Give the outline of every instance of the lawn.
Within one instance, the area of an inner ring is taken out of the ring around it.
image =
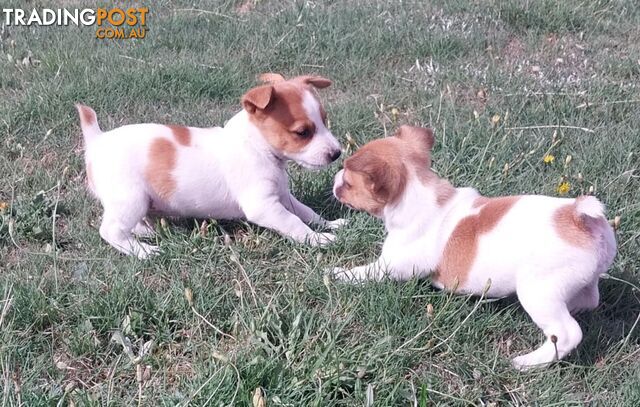
[[[640,405],[640,35],[640,8],[635,0],[375,1],[162,1],[142,3],[150,9],[146,37],[138,40],[96,40],[96,27],[2,27],[0,37],[0,393],[3,406],[253,405],[288,406]],[[509,360],[538,346],[545,338],[514,299],[490,300],[445,294],[432,288],[428,281],[386,282],[352,286],[332,281],[323,273],[328,267],[361,265],[377,256],[385,233],[379,221],[340,206],[331,195],[331,183],[339,163],[317,173],[290,166],[291,187],[296,197],[330,218],[349,218],[333,246],[318,249],[295,243],[249,223],[190,219],[161,222],[158,240],[162,254],[147,261],[122,256],[98,237],[101,207],[86,191],[80,131],[73,104],[80,101],[96,109],[103,130],[141,121],[200,126],[221,125],[240,108],[239,98],[265,71],[289,76],[312,72],[332,79],[335,85],[320,92],[332,130],[348,155],[367,141],[390,134],[401,124],[425,124],[435,129],[434,169],[458,186],[474,186],[487,195],[536,194],[575,196],[591,192],[606,204],[609,219],[619,218],[617,259],[601,283],[601,306],[577,318],[584,331],[583,344],[565,360],[546,369],[518,373]],[[81,0],[9,2],[12,8],[80,7],[90,4]]]

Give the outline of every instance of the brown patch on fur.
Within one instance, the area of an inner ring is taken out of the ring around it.
[[[273,96],[274,87],[269,84],[256,87],[251,89],[242,96],[241,102],[244,108],[249,114],[253,114],[258,110],[262,110],[266,108],[272,100]]]
[[[397,201],[404,192],[408,178],[408,172],[404,162],[407,152],[400,141],[390,138],[371,141],[361,148],[352,156],[347,159],[344,165],[343,186],[336,191],[340,201],[356,209],[363,210],[375,216],[380,216],[384,207]]]
[[[265,73],[259,76],[259,80],[264,83],[274,83],[281,82],[285,81],[285,79],[281,74],[275,73]]]
[[[249,120],[258,127],[269,144],[277,150],[286,153],[295,153],[301,151],[312,139],[316,131],[315,122],[308,116],[303,104],[305,88],[289,81],[285,81],[252,89],[243,96],[242,102],[249,115]]]
[[[176,182],[172,175],[172,173],[175,168],[177,161],[177,150],[175,145],[170,141],[164,138],[157,138],[150,144],[148,155],[148,163],[145,172],[145,178],[153,190],[161,199],[165,200],[169,199],[176,189]]]
[[[312,86],[318,89],[322,89],[328,87],[332,84],[332,81],[326,78],[320,76],[304,75],[305,76],[300,76],[293,78],[292,77],[292,81],[296,81],[308,86]]]
[[[490,201],[490,198],[484,197],[485,196],[480,196],[475,199],[473,204],[473,208],[477,208],[482,206],[486,204],[486,203]]]
[[[573,246],[585,248],[590,247],[593,243],[593,238],[586,222],[585,216],[581,216],[576,210],[576,203],[571,203],[558,208],[554,213],[553,218],[554,228],[561,239]]]
[[[94,123],[97,122],[97,118],[94,111],[90,108],[86,106],[80,104],[76,105],[76,106],[79,113],[81,124],[81,125],[85,125],[90,126]]]
[[[372,141],[361,148],[352,156],[345,161],[343,179],[346,184],[336,190],[336,194],[340,201],[354,208],[379,216],[385,206],[396,202],[404,192],[411,170],[423,184],[431,186],[434,190],[436,203],[441,206],[445,205],[455,194],[455,188],[447,181],[438,178],[430,169],[431,163],[430,150],[435,142],[432,129],[407,126],[401,126],[393,137],[389,137]]]
[[[399,128],[394,136],[404,141],[410,145],[412,150],[409,162],[420,180],[425,185],[429,185],[434,189],[436,198],[436,204],[441,207],[451,200],[455,193],[455,188],[446,180],[438,178],[431,170],[431,150],[435,142],[434,134],[432,129],[404,125]]]
[[[175,140],[182,146],[189,146],[191,143],[191,136],[189,128],[184,126],[170,125],[166,127],[168,127],[171,131]]]
[[[464,286],[476,256],[480,237],[494,229],[499,222],[518,200],[517,196],[494,198],[484,198],[484,203],[478,214],[468,216],[464,218],[456,225],[447,242],[441,259],[433,276],[433,281],[450,290],[455,290]],[[474,204],[478,203],[479,197]]]
[[[428,155],[435,142],[433,130],[429,128],[416,127],[405,125],[401,125],[394,136],[399,138],[414,146],[419,153]]]

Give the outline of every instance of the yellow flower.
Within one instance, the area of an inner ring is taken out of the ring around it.
[[[556,190],[558,194],[563,195],[565,195],[570,190],[571,186],[569,182],[566,181],[562,181],[558,186]]]
[[[556,157],[550,154],[546,154],[543,158],[543,162],[547,164],[554,162],[555,158]]]
[[[400,113],[398,109],[394,107],[394,108],[391,109],[391,113],[394,121],[396,121]]]

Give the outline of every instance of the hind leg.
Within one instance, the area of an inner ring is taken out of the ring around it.
[[[572,297],[568,304],[569,311],[573,314],[583,311],[587,311],[595,309],[599,303],[599,295],[598,280],[596,277],[595,281],[586,286],[582,289],[576,294]]]
[[[540,365],[545,365],[563,358],[576,348],[582,339],[582,331],[576,320],[572,317],[567,306],[566,296],[568,287],[559,287],[558,281],[537,280],[533,278],[528,278],[523,281],[518,281],[517,288],[518,298],[526,311],[537,325],[544,333],[547,339],[539,348],[527,354],[514,358],[512,362],[515,367],[521,370],[525,370]]]
[[[128,196],[124,199],[103,201],[104,212],[100,232],[101,237],[112,246],[121,252],[128,255],[134,255],[142,259],[146,258],[150,255],[158,251],[158,247],[139,242],[132,236],[132,231],[142,220],[145,215],[148,208],[148,202],[143,193],[136,196]]]

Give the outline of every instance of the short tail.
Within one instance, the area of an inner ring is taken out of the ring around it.
[[[593,196],[581,196],[576,198],[575,205],[576,212],[580,215],[585,215],[592,218],[605,218],[605,210],[603,205],[598,199]]]
[[[76,108],[78,112],[80,120],[80,124],[84,138],[85,142],[85,146],[89,143],[91,139],[98,135],[102,133],[102,132],[97,121],[97,117],[95,111],[89,107],[81,104],[76,104]]]

